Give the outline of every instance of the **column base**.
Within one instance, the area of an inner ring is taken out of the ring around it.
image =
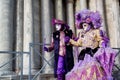
[[[0,80],[19,80],[19,76],[15,75],[8,75],[4,76],[0,76]]]
[[[4,76],[11,75],[16,75],[16,73],[12,71],[0,71],[0,76]]]
[[[42,73],[46,74],[50,74],[48,73],[53,74],[54,72],[54,70],[53,69],[49,69],[45,68],[46,69],[43,69]]]
[[[40,74],[37,78],[37,80],[56,80],[56,78],[54,78],[54,74],[48,74],[50,73],[46,74]]]
[[[17,74],[15,72],[11,71],[0,71],[0,80],[17,80]]]

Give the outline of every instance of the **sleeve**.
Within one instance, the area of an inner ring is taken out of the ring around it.
[[[108,38],[104,36],[106,35],[105,34],[102,30],[96,30],[97,36],[97,40],[99,43],[99,47],[102,47],[102,43],[105,43],[107,45],[108,42],[106,42],[105,37],[106,39]]]
[[[82,46],[82,42],[81,39],[79,39],[76,41],[75,41],[72,39],[70,39],[70,44],[71,44],[75,46]]]
[[[51,52],[54,48],[54,43],[53,36],[51,42],[51,43],[49,47],[48,48],[48,52]]]
[[[76,41],[79,39],[79,38],[74,35],[76,34],[73,34],[72,37],[73,40]]]

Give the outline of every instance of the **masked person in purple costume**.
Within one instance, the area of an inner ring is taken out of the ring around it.
[[[99,47],[106,47],[109,40],[106,36],[103,31],[99,29],[101,27],[101,23],[102,23],[100,14],[97,12],[93,12],[89,10],[85,10],[81,11],[82,12],[76,14],[76,26],[78,29],[82,29],[79,33],[79,39],[76,41],[72,39],[71,39],[68,37],[66,37],[65,41],[70,43],[71,44],[75,46],[78,46],[83,47],[83,50],[81,51],[79,57],[78,55],[78,60],[84,60],[84,58],[85,54],[89,54],[89,55],[93,56],[96,51],[97,51]]]
[[[66,75],[66,80],[113,80],[112,73],[112,69],[116,53],[118,52],[116,51],[111,48],[110,48],[108,44],[109,40],[103,31],[101,30],[100,29],[102,22],[100,14],[97,11],[95,12],[88,10],[83,10],[77,13],[75,18],[76,26],[78,29],[82,29],[80,33],[79,34],[79,39],[76,41],[68,37],[65,38],[65,42],[71,44],[75,46],[82,47],[82,49],[78,57],[79,62],[76,64],[75,65],[73,69]]]
[[[70,30],[68,25],[66,25],[63,21],[55,19],[52,21],[52,22],[54,26],[55,26],[57,31],[53,32],[53,36],[52,41],[50,47],[44,47],[44,50],[48,52],[52,51],[53,49],[54,51],[55,57],[53,58],[55,58],[54,62],[55,60],[54,65],[54,72],[55,78],[56,76],[58,80],[65,80],[65,74],[70,71],[73,67],[74,66],[73,51],[72,46],[65,43],[65,37],[68,36],[71,38],[72,38],[73,32],[72,34],[72,30]]]

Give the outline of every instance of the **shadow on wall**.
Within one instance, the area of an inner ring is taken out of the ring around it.
[[[120,80],[120,71],[113,71],[113,74],[114,80]]]

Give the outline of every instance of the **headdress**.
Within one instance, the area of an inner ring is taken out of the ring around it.
[[[68,29],[69,29],[69,26],[62,21],[63,20],[56,19],[52,19],[52,23],[53,25],[58,24],[62,25]]]
[[[102,23],[101,17],[98,11],[94,12],[86,9],[87,10],[83,10],[77,13],[76,12],[75,19],[75,23],[77,28],[80,29],[82,28],[81,24],[84,23],[89,23],[87,24],[92,23],[93,27],[93,28],[97,29],[95,28],[100,28],[101,27],[101,23]]]
[[[54,19],[52,19],[52,23],[53,25],[58,24],[65,24],[62,20]]]

